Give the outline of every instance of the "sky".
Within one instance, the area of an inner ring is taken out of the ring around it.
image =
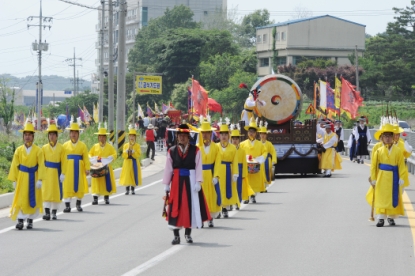
[[[56,0],[42,0],[42,10],[43,16],[53,17],[53,21],[46,24],[51,25],[51,29],[42,30],[42,41],[49,43],[49,51],[43,52],[42,65],[42,75],[56,75],[73,78],[73,69],[65,59],[73,58],[75,48],[77,58],[82,58],[82,62],[77,60],[79,77],[90,81],[92,73],[96,72],[95,59],[97,59],[97,52],[94,45],[97,40],[96,26],[98,22],[98,11],[77,6]],[[392,1],[382,0],[350,0],[346,1],[334,0],[316,0],[312,1],[298,0],[285,1],[255,0],[228,0],[228,9],[235,19],[240,19],[245,15],[259,9],[269,9],[272,21],[281,22],[292,19],[297,10],[307,11],[310,16],[331,15],[366,25],[366,33],[373,35],[385,31],[388,22],[393,21],[394,14],[392,7],[398,7],[402,8],[410,5],[410,0],[396,0]],[[27,21],[28,16],[39,16],[40,0],[0,0],[0,74],[8,73],[17,77],[31,76],[35,83],[38,75],[38,66],[37,55],[31,48],[31,43],[39,39],[39,27],[33,27],[27,28],[27,24],[39,25],[38,19]],[[100,5],[100,0],[70,0],[86,5],[96,7]]]

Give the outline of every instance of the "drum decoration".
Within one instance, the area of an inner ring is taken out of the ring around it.
[[[255,90],[259,91],[258,96],[258,100],[265,102],[265,105],[256,105],[256,112],[259,117],[264,118],[270,123],[275,124],[281,124],[295,118],[300,114],[302,105],[302,94],[300,89],[296,83],[291,79],[283,75],[267,75],[259,80],[252,86],[251,91]]]
[[[260,170],[260,164],[256,161],[255,160],[252,156],[253,155],[249,155],[247,158],[248,173],[250,174],[254,174],[259,172]]]

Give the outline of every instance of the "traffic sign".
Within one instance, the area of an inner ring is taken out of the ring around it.
[[[305,113],[310,115],[315,114],[315,109],[313,105],[311,104],[310,104],[307,109]]]

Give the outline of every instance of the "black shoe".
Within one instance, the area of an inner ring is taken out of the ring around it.
[[[65,202],[65,206],[67,207],[63,210],[64,213],[68,213],[71,212],[70,202]]]
[[[175,245],[180,244],[180,237],[179,236],[175,236],[173,240],[172,241],[172,245]]]
[[[229,211],[232,211],[233,210],[233,206],[231,205],[230,204]]]
[[[236,210],[240,210],[240,209],[237,205],[235,209]]]
[[[134,195],[135,195],[135,187],[133,186],[131,186],[131,194]]]
[[[189,243],[193,243],[193,241],[190,235],[185,235],[186,242]]]
[[[223,217],[226,218],[230,217],[228,215],[228,210],[226,208],[222,208]]]
[[[129,195],[130,187],[131,186],[127,186],[126,189],[125,195]]]
[[[216,217],[216,219],[220,219],[221,217],[221,213],[219,211],[219,213]]]
[[[57,210],[52,210],[52,220],[57,220],[57,214],[56,216]]]
[[[268,190],[263,191],[266,193],[268,193]]]
[[[109,200],[109,196],[104,196],[105,205],[106,204],[110,204]]]
[[[262,193],[264,193],[264,191],[259,192]]]
[[[389,224],[389,225],[394,226],[396,225],[395,221],[393,220],[395,219],[389,218],[387,220]]]
[[[42,220],[50,220],[51,216],[50,218],[50,209],[49,208],[45,208],[45,214],[42,218],[44,219]]]
[[[92,205],[98,205],[98,196],[93,196],[93,200]]]
[[[76,203],[76,208],[78,212],[82,212],[83,210],[81,206],[81,200],[77,200]]]
[[[379,219],[377,224],[375,225],[378,227],[383,227],[384,225],[384,219]]]
[[[16,225],[16,229],[21,230],[23,229],[24,225],[24,220],[22,219],[18,219],[18,223]]]
[[[256,199],[255,196],[251,196],[251,199],[252,203],[256,203]]]
[[[325,176],[327,177],[331,177],[333,175],[329,174],[327,175]]]
[[[33,219],[27,219],[27,224],[26,228],[28,229],[32,229],[33,227]]]
[[[246,200],[242,202],[245,204],[249,204],[249,200]]]
[[[214,227],[213,220],[214,219],[210,220],[209,219],[208,225],[211,229],[212,228]]]

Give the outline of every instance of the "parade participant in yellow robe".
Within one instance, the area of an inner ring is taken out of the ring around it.
[[[256,140],[256,137],[258,129],[257,123],[253,120],[251,120],[250,124],[244,127],[248,132],[248,138],[240,144],[240,147],[244,149],[247,155],[247,156],[251,156],[254,160],[260,164],[260,168],[259,172],[255,173],[248,173],[248,182],[251,187],[255,193],[257,193],[265,190],[265,169],[263,165],[268,154],[264,146],[260,141]],[[256,203],[256,196],[252,194],[251,199],[252,203]]]
[[[370,180],[372,185],[367,194],[366,198],[370,205],[373,203],[373,191],[374,193],[374,208],[378,218],[377,227],[381,227],[384,225],[384,221],[387,217],[389,225],[395,225],[394,219],[400,215],[404,215],[404,210],[401,193],[402,186],[404,183],[405,172],[404,168],[405,166],[403,154],[399,148],[399,147],[393,144],[393,135],[394,129],[392,125],[386,124],[381,129],[376,132],[377,136],[382,133],[382,140],[385,145],[376,150],[371,161]]]
[[[239,173],[238,177],[236,181],[236,185],[238,193],[239,202],[245,201],[245,203],[249,203],[249,197],[255,195],[255,193],[250,186],[248,182],[248,173],[247,164],[246,153],[244,149],[240,147],[240,140],[244,135],[240,134],[239,125],[231,125],[231,140],[232,144],[236,147],[237,151],[236,153],[238,162],[238,169]],[[237,210],[240,208],[237,206]]]
[[[332,171],[341,169],[341,164],[342,160],[340,155],[336,152],[335,148],[337,144],[338,138],[336,133],[332,131],[332,124],[327,124],[325,128],[326,129],[326,133],[323,139],[318,139],[317,142],[320,143],[325,150],[326,151],[322,153],[322,157],[320,161],[320,165],[321,169],[325,171],[324,177],[331,177],[331,173]]]
[[[54,123],[51,123],[46,131],[48,135],[49,143],[43,146],[42,150],[44,161],[44,167],[42,170],[42,174],[40,177],[42,181],[42,195],[44,203],[43,204],[45,211],[44,220],[51,220],[51,210],[52,212],[52,219],[55,220],[58,218],[56,214],[63,197],[63,190],[62,183],[60,180],[60,176],[62,173],[62,161],[64,157],[63,145],[57,142],[58,137],[58,133],[63,132],[58,129]]]
[[[210,214],[212,218],[208,223],[208,227],[214,227],[213,218],[216,218],[220,213],[222,204],[221,197],[221,193],[220,186],[218,182],[214,183],[212,182],[215,163],[216,158],[219,153],[219,149],[215,143],[212,143],[212,132],[217,130],[211,126],[210,121],[210,116],[205,121],[201,115],[200,118],[201,122],[201,127],[197,129],[201,134],[201,137],[199,134],[199,147],[201,154],[202,161],[203,179],[202,188],[209,210]]]
[[[33,219],[37,217],[39,212],[43,214],[42,201],[42,195],[41,191],[42,181],[38,179],[43,162],[43,157],[41,148],[33,144],[35,131],[34,127],[30,121],[27,121],[24,127],[24,129],[19,131],[23,133],[23,138],[24,144],[16,149],[13,158],[8,177],[9,180],[13,182],[15,189],[14,197],[10,211],[10,216],[12,220],[18,219],[18,222],[16,226],[17,229],[22,230],[24,226],[24,220],[27,220],[27,229],[33,229]]]
[[[98,135],[99,143],[96,144],[90,149],[89,154],[91,164],[91,168],[95,166],[104,165],[108,165],[108,173],[100,177],[92,177],[91,182],[91,191],[93,196],[93,200],[92,205],[98,205],[98,196],[104,196],[105,204],[109,204],[109,195],[110,195],[116,192],[116,184],[112,166],[111,162],[117,158],[117,154],[113,146],[107,143],[107,135],[111,134],[107,132],[106,127],[102,128],[100,126],[98,132],[93,134]]]
[[[142,186],[142,178],[141,167],[140,163],[141,149],[140,145],[136,143],[136,136],[138,135],[136,129],[130,125],[128,135],[129,139],[128,143],[124,144],[123,148],[122,157],[124,160],[121,173],[120,179],[119,181],[120,185],[125,186],[126,190],[125,194],[128,195],[131,187],[131,192],[134,196],[136,186]]]
[[[406,141],[405,141],[399,136],[405,131],[398,125],[394,125],[394,143],[400,148],[402,153],[403,153],[404,159],[404,160],[408,158],[412,155],[412,151],[413,149],[411,145]],[[405,175],[404,179],[405,183],[404,182],[404,187],[408,187],[410,184],[409,179],[409,175],[408,170],[406,165],[405,167]],[[404,189],[402,189],[403,193]]]
[[[236,185],[236,181],[239,175],[238,166],[238,162],[236,152],[236,147],[232,144],[229,143],[229,127],[228,129],[229,120],[230,119],[226,118],[226,124],[221,124],[220,122],[220,127],[219,131],[220,135],[220,142],[216,143],[219,149],[219,153],[216,158],[215,163],[213,183],[219,182],[221,194],[222,206],[222,213],[224,218],[228,218],[228,209],[230,206],[235,204],[239,206],[240,204],[237,191]]]
[[[266,186],[272,183],[272,175],[273,169],[272,171],[273,166],[277,163],[277,157],[276,152],[274,146],[271,142],[267,140],[267,134],[268,132],[267,127],[267,123],[265,123],[265,125],[260,127],[260,129],[258,132],[260,136],[261,141],[266,149],[267,153],[267,157],[264,164],[265,174]],[[263,192],[267,192],[266,188]]]
[[[62,211],[66,213],[71,211],[70,205],[72,197],[77,197],[76,207],[79,212],[82,212],[81,201],[85,193],[88,193],[89,188],[86,176],[89,175],[90,164],[87,147],[82,141],[79,141],[80,127],[80,122],[73,122],[67,130],[69,130],[70,141],[63,143],[64,153],[62,172],[60,179],[63,183],[63,196],[66,208]]]

